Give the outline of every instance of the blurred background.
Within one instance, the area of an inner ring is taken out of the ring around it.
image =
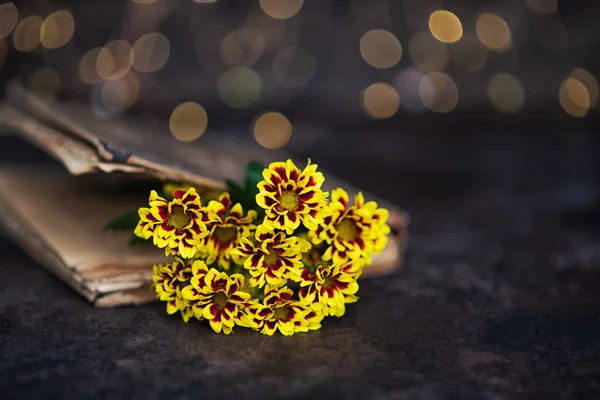
[[[13,78],[50,103],[65,98],[85,101],[96,115],[108,118],[124,113],[139,118],[152,114],[165,122],[165,131],[179,141],[201,141],[201,137],[226,132],[246,138],[267,149],[280,149],[313,157],[334,172],[369,187],[381,186],[376,192],[406,201],[406,196],[372,181],[372,174],[385,169],[396,182],[407,179],[415,190],[432,171],[456,172],[454,180],[439,179],[429,193],[438,193],[445,184],[460,192],[461,177],[472,180],[490,169],[516,177],[519,171],[549,172],[558,164],[588,183],[597,178],[598,110],[600,52],[600,2],[555,0],[280,0],[90,0],[70,1],[27,0],[0,3],[0,57],[2,89]]]

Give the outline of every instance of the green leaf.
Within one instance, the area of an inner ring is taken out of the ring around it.
[[[138,209],[134,210],[130,210],[116,217],[107,223],[107,225],[103,228],[102,232],[111,231],[133,231],[136,227],[139,221]]]
[[[246,191],[250,190],[258,192],[257,185],[263,178],[262,173],[265,168],[264,164],[256,161],[252,161],[247,164],[245,175],[246,180],[245,185],[246,183]]]
[[[226,180],[226,183],[228,187],[228,191],[230,195],[233,202],[241,202],[244,196],[244,191],[242,187],[237,183],[234,181],[230,180]]]
[[[130,246],[147,245],[151,245],[152,243],[153,242],[149,239],[144,239],[137,236],[133,235],[130,240],[129,243]]]

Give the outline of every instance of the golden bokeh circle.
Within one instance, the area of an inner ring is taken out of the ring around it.
[[[128,42],[124,40],[115,40],[106,44],[100,51],[96,60],[96,66],[98,75],[105,79],[117,79],[129,72],[133,64],[133,52],[132,48]]]
[[[19,13],[17,8],[14,3],[10,2],[8,3],[0,4],[0,38],[4,38],[10,34],[16,25],[18,18]]]
[[[15,28],[13,36],[13,43],[16,50],[23,52],[30,52],[36,50],[40,44],[40,32],[43,21],[39,16],[29,16],[22,20]]]
[[[207,126],[208,120],[207,114],[203,106],[194,102],[185,102],[178,105],[171,114],[169,121],[169,127],[172,134],[177,140],[184,142],[190,142],[200,137],[205,131]]]
[[[432,111],[439,113],[446,113],[452,111],[456,106],[458,102],[458,89],[452,78],[445,74],[440,72],[431,72],[425,75],[424,75],[419,84],[419,95],[424,105]]]
[[[461,39],[463,34],[463,27],[459,18],[452,12],[445,10],[437,10],[432,13],[429,18],[429,29],[433,36],[440,41],[446,43],[454,43]]]
[[[400,100],[398,93],[394,87],[386,83],[378,82],[368,86],[363,92],[361,104],[366,113],[372,118],[383,119],[391,117],[399,110]]]
[[[52,49],[59,48],[67,44],[74,34],[75,22],[70,12],[64,10],[58,11],[51,14],[44,20],[40,30],[40,35],[41,43],[45,48]]]
[[[559,100],[562,107],[569,115],[576,117],[584,117],[588,112],[590,105],[590,96],[588,91],[584,84],[578,80],[572,77],[568,77],[562,84],[559,90]]]
[[[168,39],[165,35],[158,32],[151,32],[140,37],[134,44],[132,48],[133,66],[136,70],[147,73],[156,71],[162,68],[168,60],[170,55],[170,43]]]
[[[260,0],[259,4],[264,13],[271,17],[275,19],[287,19],[297,14],[301,9],[303,5],[303,0]]]
[[[292,126],[290,122],[282,113],[271,111],[262,114],[256,118],[253,124],[253,131],[255,140],[263,147],[269,149],[276,149],[285,146],[291,138],[292,134]]]
[[[81,58],[79,64],[79,76],[82,82],[89,84],[96,84],[102,82],[103,78],[98,74],[97,67],[97,58],[102,48],[93,48],[84,54]]]
[[[512,40],[510,30],[507,24],[503,18],[493,13],[486,12],[479,15],[476,22],[476,34],[481,43],[489,49],[493,51],[504,51],[510,48]]]
[[[390,32],[380,29],[375,29],[367,32],[361,37],[359,45],[361,55],[366,62],[373,67],[382,69],[391,67],[397,64],[400,60],[402,56],[402,47],[400,41]]]
[[[596,106],[598,100],[599,94],[599,86],[597,81],[595,77],[589,72],[581,68],[577,68],[571,72],[570,77],[574,78],[580,82],[584,85],[589,95],[589,108]]]

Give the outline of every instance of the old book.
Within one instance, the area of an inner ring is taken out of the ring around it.
[[[66,282],[89,301],[101,307],[143,303],[154,299],[150,287],[151,265],[166,260],[163,252],[150,246],[128,246],[130,234],[118,232],[103,233],[102,228],[111,218],[123,212],[146,204],[148,190],[129,190],[140,182],[155,180],[181,181],[203,186],[222,189],[226,179],[241,180],[245,164],[252,160],[267,162],[289,158],[287,154],[260,149],[257,145],[221,135],[217,139],[203,138],[191,144],[178,142],[158,123],[144,123],[130,119],[97,117],[83,104],[60,102],[49,104],[24,91],[20,86],[12,84],[6,103],[0,107],[0,125],[21,136],[47,152],[63,164],[67,171],[41,171],[35,168],[17,169],[9,164],[0,167],[0,199],[1,223],[9,234],[36,260]],[[393,230],[387,248],[373,259],[373,264],[365,269],[365,277],[389,274],[401,265],[406,237],[407,214],[400,209],[380,199],[366,195],[391,210],[390,224]],[[329,189],[340,186],[352,193],[357,189],[325,172]]]

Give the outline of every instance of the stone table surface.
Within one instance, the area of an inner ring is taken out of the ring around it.
[[[326,320],[322,330],[290,337],[267,337],[241,328],[229,336],[214,334],[205,323],[185,323],[165,313],[160,303],[114,309],[94,309],[68,287],[39,266],[7,239],[0,239],[0,398],[221,399],[235,398],[266,399],[270,398],[417,399],[600,398],[600,285],[599,140],[584,134],[529,135],[525,132],[437,137],[382,132],[365,143],[365,135],[350,132],[341,143],[338,138],[322,139],[318,146],[297,146],[300,154],[309,154],[330,171],[406,208],[412,215],[406,265],[389,278],[361,282],[359,303],[349,306],[346,317]],[[45,161],[43,156],[5,138],[0,144],[0,161]]]

